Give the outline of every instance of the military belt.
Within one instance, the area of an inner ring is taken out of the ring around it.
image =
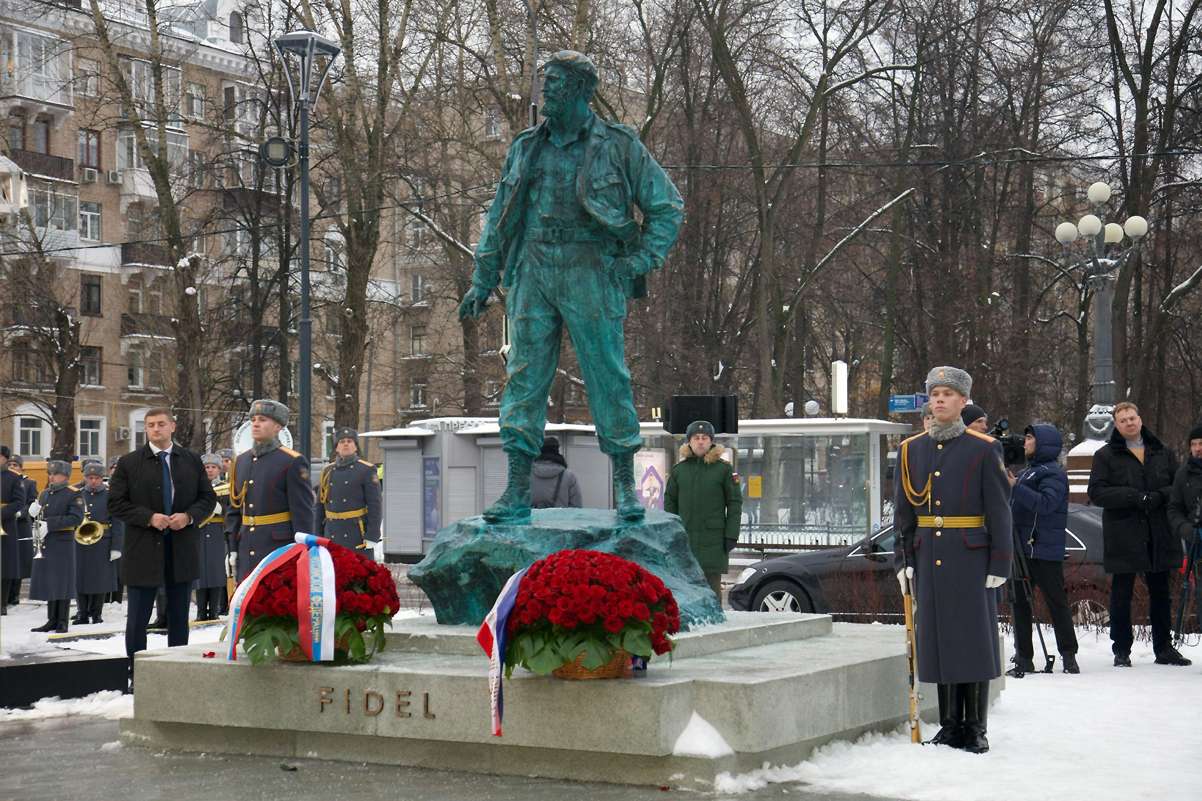
[[[210,524],[223,522],[223,517],[219,515],[214,515],[205,520],[201,525],[204,526],[210,525]]]
[[[340,512],[328,510],[324,514],[328,519],[335,520],[344,520],[360,518],[366,516],[368,511],[366,507],[353,510]]]
[[[553,244],[599,242],[605,241],[610,238],[603,232],[590,227],[531,227],[524,231],[525,240]]]
[[[943,528],[956,529],[979,528],[985,526],[985,516],[940,516],[918,515],[918,526],[925,528]]]
[[[286,511],[279,513],[253,516],[245,515],[242,518],[242,524],[248,526],[263,525],[267,525],[291,521],[291,512]]]

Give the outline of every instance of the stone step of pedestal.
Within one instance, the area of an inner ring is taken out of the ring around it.
[[[387,650],[366,666],[278,663],[258,666],[203,657],[204,645],[139,653],[134,717],[121,723],[125,742],[184,750],[278,755],[615,782],[697,787],[711,784],[719,772],[751,770],[763,762],[795,764],[824,742],[895,727],[905,718],[907,673],[903,630],[897,626],[835,624],[823,616],[794,616],[798,626],[743,623],[737,615],[727,630],[698,629],[696,652],[686,658],[654,660],[642,679],[574,682],[519,672],[505,682],[504,738],[491,737],[487,661],[483,655],[419,651],[416,634],[405,647]],[[794,638],[729,648],[730,638],[778,637],[790,629]],[[425,637],[435,647],[458,648],[464,633]],[[935,706],[935,693],[926,689],[922,706],[929,714]]]
[[[832,620],[830,615],[778,613],[726,612],[726,622],[709,625],[673,636],[676,646],[672,655],[673,661],[727,651],[789,641],[798,641],[831,633]],[[478,657],[482,652],[476,640],[478,627],[441,625],[431,616],[395,620],[387,635],[387,650],[417,653],[455,655]]]

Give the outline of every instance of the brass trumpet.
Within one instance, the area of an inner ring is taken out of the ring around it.
[[[100,541],[103,536],[107,526],[91,519],[85,514],[84,521],[74,530],[74,538],[77,543],[84,546],[93,545]]]

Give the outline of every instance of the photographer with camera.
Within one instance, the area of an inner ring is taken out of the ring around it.
[[[1064,586],[1063,564],[1065,549],[1069,488],[1067,473],[1058,461],[1064,443],[1060,434],[1052,425],[1036,424],[1025,428],[1023,442],[1024,452],[1028,466],[1016,475],[1012,471],[1008,475],[1012,489],[1011,506],[1016,545],[1021,551],[1029,581],[1017,581],[1022,568],[1016,572],[1013,605],[1015,645],[1014,667],[1007,674],[1016,677],[1034,671],[1032,636],[1032,612],[1035,587],[1041,591],[1051,614],[1057,646],[1065,673],[1080,673],[1076,658],[1078,647]]]
[[[1202,422],[1193,427],[1189,433],[1189,457],[1178,470],[1174,478],[1167,510],[1167,517],[1171,531],[1189,546],[1197,535],[1192,519],[1193,511],[1202,495]]]
[[[1131,617],[1131,605],[1136,574],[1142,572],[1148,591],[1154,654],[1156,664],[1183,666],[1191,665],[1171,644],[1171,604],[1168,571],[1181,563],[1183,555],[1181,539],[1170,529],[1166,509],[1178,467],[1175,455],[1143,425],[1137,405],[1126,400],[1113,407],[1114,429],[1107,444],[1094,453],[1088,491],[1092,503],[1103,508],[1103,569],[1111,575],[1110,630],[1115,667],[1131,667],[1130,651],[1134,640]]]

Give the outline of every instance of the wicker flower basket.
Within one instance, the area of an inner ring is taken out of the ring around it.
[[[558,678],[568,680],[580,680],[626,678],[631,677],[631,658],[629,653],[617,648],[609,661],[595,669],[588,669],[581,666],[586,654],[582,651],[578,654],[573,662],[568,663],[552,671],[552,675]]]

